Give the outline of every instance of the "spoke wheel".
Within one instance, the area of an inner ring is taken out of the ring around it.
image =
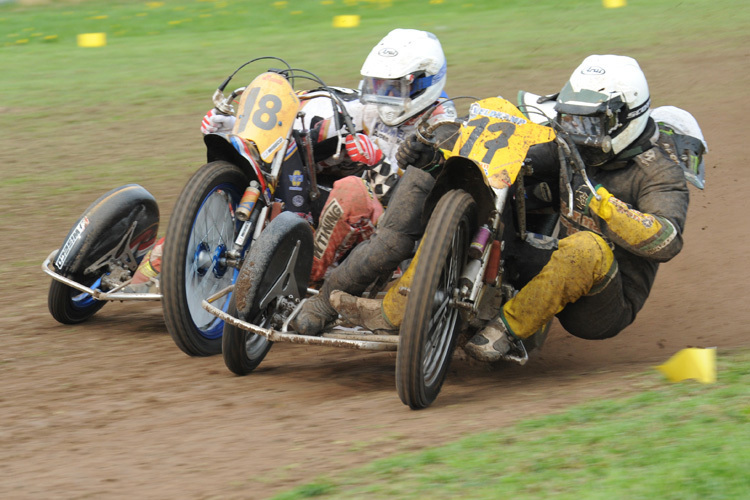
[[[466,259],[466,253],[471,241],[476,209],[476,204],[469,194],[461,190],[453,190],[443,196],[435,209],[425,232],[414,278],[411,286],[403,322],[401,326],[396,371],[396,383],[400,399],[412,409],[426,408],[433,402],[439,393],[446,376],[460,328],[460,312],[450,304]]]
[[[283,212],[270,223],[250,249],[236,281],[234,294],[229,311],[235,311],[240,319],[265,328],[279,328],[296,303],[305,296],[312,267],[313,243],[312,230],[307,222],[293,213]],[[264,358],[273,343],[265,337],[225,323],[222,344],[222,353],[226,366],[235,374],[246,375],[256,368]]]
[[[227,249],[231,249],[240,226],[235,217],[235,209],[249,180],[240,168],[227,162],[219,161],[206,164],[197,171],[188,182],[177,200],[166,234],[162,270],[163,307],[166,326],[173,339],[180,349],[192,356],[208,356],[220,353],[223,322],[202,308],[202,301],[218,291],[232,284],[238,271],[225,263]],[[213,304],[224,310],[228,307],[231,296],[227,296]]]

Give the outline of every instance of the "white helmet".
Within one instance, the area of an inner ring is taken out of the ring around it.
[[[428,32],[410,29],[395,29],[383,38],[372,50],[366,59],[361,69],[362,81],[360,85],[362,103],[377,103],[380,118],[386,125],[396,126],[426,109],[439,98],[445,85],[447,66],[446,61],[441,45],[436,36]]]
[[[638,138],[646,128],[649,117],[650,96],[647,81],[637,62],[632,58],[626,56],[608,55],[590,55],[574,71],[569,80],[559,94],[555,108],[558,114],[558,121],[563,130],[569,132],[575,142],[605,154],[602,158],[617,155]]]

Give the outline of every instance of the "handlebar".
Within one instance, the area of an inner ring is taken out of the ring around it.
[[[246,87],[240,87],[227,96],[222,93],[233,77],[244,67],[254,62],[262,60],[273,60],[281,62],[285,68],[270,68],[266,71],[277,73],[294,82],[297,78],[314,81],[320,85],[320,89],[331,99],[333,107],[333,117],[337,132],[341,129],[340,116],[344,119],[344,126],[347,132],[353,136],[356,147],[363,156],[367,157],[367,153],[360,142],[351,116],[346,109],[342,101],[332,88],[325,84],[323,80],[308,70],[293,68],[283,59],[272,56],[263,56],[251,60],[241,65],[223,81],[214,93],[212,99],[215,107],[219,113],[227,115],[235,115],[235,110],[232,102],[243,93]],[[339,133],[339,142],[334,159],[340,159],[343,139]]]
[[[428,122],[437,107],[448,102],[452,102],[461,99],[470,99],[475,101],[479,98],[472,96],[458,96],[453,98],[435,102],[423,112],[416,125],[415,130],[415,134],[419,142],[434,147],[439,147],[434,139],[436,130],[446,125],[460,125],[464,122],[465,118],[457,117],[451,120],[442,120],[428,126]]]

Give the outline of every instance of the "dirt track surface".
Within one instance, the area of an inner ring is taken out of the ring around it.
[[[556,324],[544,349],[524,367],[479,365],[456,359],[438,401],[426,411],[412,411],[400,403],[395,388],[395,355],[277,344],[255,373],[247,377],[234,377],[219,358],[189,358],[178,350],[165,330],[159,303],[109,304],[88,323],[74,327],[57,324],[46,311],[48,279],[38,268],[45,256],[58,245],[77,215],[92,200],[81,200],[64,226],[39,218],[27,227],[7,232],[0,249],[16,256],[32,242],[28,259],[35,264],[14,271],[15,284],[8,275],[1,279],[0,308],[5,325],[0,360],[0,498],[264,498],[296,484],[396,452],[440,444],[472,432],[501,428],[522,418],[557,411],[577,402],[619,394],[636,388],[631,374],[643,372],[686,346],[717,346],[718,354],[750,344],[747,326],[750,322],[747,197],[750,186],[750,171],[744,126],[748,112],[749,69],[730,57],[704,58],[687,54],[680,60],[642,62],[656,104],[674,104],[690,110],[702,126],[711,150],[707,158],[707,192],[692,191],[683,253],[660,269],[651,297],[634,324],[616,338],[600,342],[583,341],[566,334]],[[162,202],[168,214],[179,187],[156,186],[156,193],[173,193]]]

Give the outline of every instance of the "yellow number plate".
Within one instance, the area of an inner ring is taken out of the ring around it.
[[[263,161],[270,162],[289,133],[298,112],[300,102],[289,82],[281,75],[269,72],[260,75],[246,88],[241,97],[236,121],[232,133],[255,144]]]
[[[461,126],[461,134],[453,150],[452,155],[458,155],[472,159],[481,166],[492,188],[500,189],[509,186],[516,180],[530,146],[554,140],[555,134],[551,128],[530,122],[510,101],[497,97],[480,100],[472,104],[468,120]]]

